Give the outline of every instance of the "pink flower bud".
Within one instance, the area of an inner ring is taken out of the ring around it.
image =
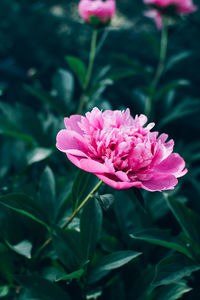
[[[107,25],[115,13],[116,11],[116,5],[115,0],[104,0],[106,1],[100,0],[81,0],[78,7],[79,13],[80,15],[86,23],[97,26],[102,25]]]
[[[145,13],[145,15],[154,19],[159,29],[162,27],[162,18],[165,16],[171,16],[169,15],[175,16],[188,14],[193,12],[197,10],[197,7],[194,5],[192,0],[143,0],[145,4],[149,5],[152,9]]]

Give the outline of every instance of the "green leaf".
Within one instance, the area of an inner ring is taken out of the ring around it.
[[[189,81],[185,79],[177,79],[179,80],[175,80],[170,82],[166,84],[161,88],[158,91],[155,98],[155,101],[159,101],[158,100],[163,98],[165,95],[171,91],[176,89],[180,87],[188,86],[190,85],[190,81]]]
[[[122,54],[118,55],[120,54],[115,55],[114,53],[114,57],[121,63],[121,61],[124,65],[125,64],[129,66],[129,70],[130,68],[134,71],[136,71],[136,72],[141,74],[146,75],[149,73],[149,67],[144,67],[139,61],[132,58],[126,55]]]
[[[34,297],[39,297],[39,299],[44,300],[53,300],[57,299],[62,300],[70,300],[70,298],[66,291],[64,292],[60,287],[53,283],[36,275],[31,274],[33,275],[27,276],[16,276],[16,278],[17,282],[25,288],[29,289],[33,294]]]
[[[80,278],[83,274],[84,273],[84,269],[80,269],[78,270],[68,274],[57,276],[56,277],[56,282],[59,281],[65,281],[71,279],[80,279]]]
[[[155,228],[151,228],[153,229],[146,229],[136,233],[130,235],[132,238],[148,242],[157,245],[161,246],[178,251],[178,252],[182,253],[192,259],[192,255],[187,247],[187,239],[180,236],[172,237],[168,231]]]
[[[158,57],[159,57],[160,53],[160,47],[158,39],[155,37],[156,36],[150,33],[146,33],[144,37],[145,37],[146,41],[149,43],[149,47],[150,45],[152,49],[155,56]]]
[[[35,143],[34,139],[31,135],[20,133],[17,129],[9,120],[5,120],[4,118],[0,117],[0,134],[7,135],[7,136],[15,138],[21,140],[25,142],[29,145],[31,146]]]
[[[115,214],[121,231],[122,231],[123,235],[127,237],[128,240],[129,238],[129,234],[136,232],[137,232],[142,228],[147,225],[149,226],[149,218],[148,214],[145,214],[144,211],[139,202],[136,198],[134,193],[133,193],[132,189],[128,189],[130,190],[115,191],[114,193],[115,201],[113,205]],[[125,206],[124,201],[126,201],[126,205]]]
[[[48,226],[46,223],[45,218],[41,213],[39,209],[34,200],[23,194],[7,194],[9,195],[1,196],[0,199],[0,204],[1,204],[28,217],[34,220],[39,223],[48,228]]]
[[[149,300],[174,300],[181,299],[184,294],[192,290],[192,288],[188,287],[185,281],[181,281],[172,284],[161,287],[153,291],[151,295],[146,299]]]
[[[11,244],[7,242],[8,245],[12,250],[21,255],[24,256],[29,259],[31,258],[32,245],[31,242],[30,242],[26,240],[23,241],[15,245],[11,245]]]
[[[143,253],[139,252],[137,252],[129,250],[123,250],[125,251],[120,251],[114,252],[108,255],[103,257],[98,263],[95,267],[96,272],[110,271],[111,270],[121,267],[126,264],[128,263],[135,258],[136,258]]]
[[[98,200],[101,205],[103,209],[107,211],[112,205],[113,204],[115,199],[113,195],[111,194],[105,194],[103,195],[97,195],[95,196],[97,200]]]
[[[82,248],[83,258],[86,261],[91,258],[95,250],[95,248],[101,233],[102,223],[102,212],[101,207],[98,201],[94,198],[91,198],[84,208],[82,213],[80,222],[81,238],[81,242]]]
[[[111,70],[111,65],[105,65],[105,66],[101,68],[101,69],[97,71],[93,79],[93,83],[94,85],[98,84],[98,82],[106,77],[107,77],[108,72]]]
[[[15,271],[15,267],[13,259],[13,257],[10,252],[10,250],[1,243],[0,244],[0,278],[7,282],[11,284],[13,283],[13,275]]]
[[[9,103],[0,102],[0,110],[5,121],[9,123],[14,129],[14,134],[17,133],[22,134],[20,135],[30,136],[33,141],[33,138],[39,142],[42,143],[44,139],[42,122],[38,116],[37,112],[30,107],[25,105],[21,103],[16,103],[12,105],[7,104]],[[7,129],[11,134],[12,130]],[[5,130],[8,128],[4,128]]]
[[[195,263],[186,257],[182,255],[178,254],[176,254],[163,259],[162,259],[156,267],[156,272],[153,283],[154,286],[164,285],[171,284],[187,276],[190,276],[192,272],[196,271],[200,269],[200,265],[195,264]]]
[[[170,109],[169,113],[164,116],[163,117],[160,122],[159,126],[160,128],[171,122],[179,119],[184,118],[190,115],[195,115],[199,113],[200,109],[200,100],[198,99],[185,99],[175,106],[173,106],[173,109]]]
[[[27,164],[30,165],[34,163],[39,162],[46,159],[52,154],[53,150],[54,149],[46,148],[38,147],[36,148],[35,148],[31,150],[27,153]]]
[[[113,73],[109,75],[109,78],[114,81],[115,81],[125,78],[134,76],[138,75],[139,72],[132,70],[119,70],[117,71],[115,72],[117,73]]]
[[[191,51],[183,51],[183,52],[176,54],[170,57],[167,63],[166,64],[165,68],[165,72],[169,71],[171,69],[177,64],[181,62],[183,60],[191,56],[192,55]]]
[[[89,96],[88,103],[90,102],[94,102],[93,103],[99,99],[100,99],[101,96],[108,86],[109,86],[113,85],[114,81],[109,78],[106,78],[100,81],[95,85],[93,85],[90,89],[88,93]]]
[[[103,257],[94,265],[93,265],[89,275],[89,282],[92,283],[96,281],[101,279],[103,276],[107,275],[109,271],[119,268],[123,266],[128,263],[142,254],[141,252],[137,252],[129,250],[123,250],[125,251],[120,251],[114,252]]]
[[[53,244],[57,255],[60,260],[67,268],[70,272],[73,272],[79,269],[81,265],[81,254],[82,256],[80,245],[80,233],[74,230],[66,230],[60,229],[58,228],[52,238]]]
[[[58,105],[66,111],[72,104],[72,99],[74,88],[74,78],[72,74],[68,71],[64,69],[60,68],[61,69],[58,69],[53,79],[54,88],[56,89],[57,93],[57,99]]]
[[[88,300],[92,300],[96,299],[95,300],[99,298],[102,294],[102,289],[100,288],[95,288],[97,289],[87,292],[87,294],[86,299]]]
[[[132,293],[132,299],[145,300],[147,300],[147,295],[151,293],[154,288],[152,284],[153,279],[154,277],[155,269],[153,265],[147,264],[147,266],[142,267],[142,269],[136,277],[132,284],[131,295]]]
[[[9,286],[5,285],[6,286],[0,286],[0,298],[6,297],[9,293]]]
[[[49,96],[46,92],[41,89],[39,90],[33,87],[28,85],[24,85],[24,88],[26,91],[27,92],[34,97],[39,100],[46,105],[47,105],[53,109],[57,112],[62,115],[64,115],[64,111],[57,105],[57,103],[54,98]]]
[[[165,193],[165,195],[166,199],[169,207],[176,219],[180,225],[183,231],[190,239],[199,244],[200,244],[200,216],[197,214],[192,210],[182,203],[171,197],[167,197]]]
[[[122,249],[122,243],[115,237],[107,235],[105,235],[100,239],[100,243],[103,250],[107,252],[112,252],[117,251],[121,249]]]
[[[77,175],[73,184],[72,190],[73,206],[74,211],[79,205],[81,201],[82,200],[86,197],[92,188],[97,184],[98,180],[98,178],[92,174],[81,170],[79,170]]]
[[[86,67],[84,63],[78,58],[73,56],[66,56],[65,58],[68,64],[73,71],[77,77],[82,88],[84,85],[84,83],[86,75]]]
[[[39,205],[40,205],[42,211],[48,220],[49,224],[53,224],[54,223],[57,212],[56,199],[55,180],[54,175],[51,169],[47,166],[43,172],[41,176],[40,183],[39,197],[40,201]]]

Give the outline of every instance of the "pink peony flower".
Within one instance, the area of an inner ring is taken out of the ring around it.
[[[162,27],[162,18],[167,14],[169,14],[170,10],[168,9],[172,8],[173,14],[178,15],[182,15],[191,13],[197,10],[197,7],[194,5],[192,0],[143,0],[145,4],[152,6],[153,6],[153,9],[145,13],[145,15],[154,19],[155,19],[156,24],[159,29]]]
[[[78,7],[79,13],[80,15],[86,23],[91,23],[91,17],[97,17],[99,20],[101,24],[105,25],[108,23],[115,13],[116,9],[116,5],[115,0],[105,0],[107,1],[99,0],[81,0]]]
[[[174,140],[166,142],[168,135],[162,133],[159,137],[157,132],[150,132],[154,125],[152,122],[148,126],[144,127],[148,118],[144,115],[136,116],[135,119],[131,117],[129,109],[125,111],[116,111],[107,110],[103,112],[96,108],[91,111],[84,116],[78,115],[73,115],[69,118],[64,119],[66,129],[60,131],[57,136],[57,142],[56,146],[60,151],[65,152],[69,160],[79,168],[94,174],[107,184],[117,189],[123,189],[133,187],[142,188],[151,191],[158,191],[172,189],[178,183],[177,179],[187,173],[184,160],[176,153],[172,153],[174,145]]]

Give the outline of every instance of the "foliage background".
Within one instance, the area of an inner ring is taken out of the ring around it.
[[[72,206],[84,198],[96,182],[96,178],[91,175],[80,172],[68,162],[64,155],[55,149],[55,138],[57,133],[63,126],[63,117],[76,112],[81,90],[79,82],[66,60],[66,56],[75,56],[87,63],[92,29],[82,23],[77,13],[78,1],[38,0],[1,0],[0,7],[0,167],[1,208],[0,214],[0,298],[5,299],[27,300],[46,299],[151,299],[199,299],[200,293],[199,281],[200,243],[199,165],[200,153],[199,131],[200,111],[200,78],[199,74],[200,52],[200,10],[170,28],[168,50],[167,67],[157,90],[156,98],[150,118],[156,122],[156,128],[169,134],[176,142],[176,150],[185,158],[189,172],[180,182],[175,191],[167,194],[171,212],[162,193],[138,193],[134,190],[116,191],[104,185],[81,215],[81,229],[79,233],[79,218],[75,219],[68,230],[57,229],[70,217]],[[92,82],[94,88],[88,109],[95,105],[101,108],[121,109],[129,106],[133,115],[144,112],[144,99],[158,59],[160,35],[152,21],[143,16],[144,7],[141,0],[118,0],[117,4],[118,12],[107,32],[107,36],[97,56]],[[37,251],[49,235],[46,226],[51,232],[54,241],[37,257]],[[89,254],[84,252],[87,244],[90,248]],[[101,32],[99,37],[105,37],[105,33]],[[139,238],[131,238],[130,234]],[[103,226],[101,215],[103,211]]]

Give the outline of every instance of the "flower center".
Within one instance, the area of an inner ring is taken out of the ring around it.
[[[85,133],[84,137],[87,141],[89,146],[89,153],[90,157],[94,158],[102,162],[108,162],[114,167],[115,171],[134,172],[140,169],[148,166],[151,162],[153,157],[152,150],[152,146],[145,132],[139,132],[137,128],[124,126],[119,127],[121,128],[98,129],[94,130],[92,134],[93,135]]]

